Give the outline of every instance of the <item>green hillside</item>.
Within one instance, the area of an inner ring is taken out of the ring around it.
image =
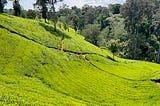
[[[122,59],[117,57],[115,59],[116,61],[111,60],[113,54],[106,50],[103,50],[85,41],[83,37],[77,34],[71,28],[69,32],[58,29],[58,31],[54,32],[52,26],[39,21],[25,19],[7,15],[1,13],[0,18],[0,105],[5,106],[52,106],[87,106],[85,105],[94,106],[160,106],[160,89],[155,82],[150,80],[156,80],[160,78],[160,65],[152,63],[140,61]],[[64,52],[60,51],[61,39],[63,32],[65,36],[64,43]]]

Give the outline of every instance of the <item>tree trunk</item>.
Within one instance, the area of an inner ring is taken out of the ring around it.
[[[114,59],[115,55],[113,52],[113,54],[113,60],[116,60]]]
[[[54,23],[53,27],[54,25],[54,29],[56,32],[56,22],[57,24],[56,14],[55,10],[54,1],[52,0],[52,4],[53,14],[53,25]]]
[[[136,50],[137,52],[137,40],[135,36],[132,36],[135,38],[131,38],[132,42],[131,40],[131,47],[132,59],[136,59],[137,54]]]
[[[61,41],[61,51],[65,50],[64,49],[64,36],[63,34]]]
[[[0,13],[3,13],[3,7],[2,0],[0,0]]]
[[[55,19],[54,20],[54,30],[55,32],[57,28],[56,27],[56,23],[57,23]]]

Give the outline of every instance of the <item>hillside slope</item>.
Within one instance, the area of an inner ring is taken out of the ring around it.
[[[116,57],[116,62],[109,58],[113,55],[109,51],[100,49],[97,47],[85,41],[83,37],[77,34],[76,35],[72,29],[68,32],[61,31],[59,28],[56,33],[51,26],[41,22],[33,20],[29,20],[7,15],[0,15],[0,85],[0,105],[18,105],[53,106],[51,105],[60,106],[70,105],[69,106],[103,105],[134,106],[158,106],[160,103],[160,89],[155,82],[152,82],[151,80],[160,78],[160,65],[152,63],[146,62],[123,59]],[[65,34],[64,47],[64,52],[60,51],[61,37],[63,33]]]

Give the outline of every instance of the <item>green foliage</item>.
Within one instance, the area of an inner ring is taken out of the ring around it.
[[[81,34],[85,37],[85,39],[95,45],[97,45],[102,48],[108,48],[108,43],[112,40],[119,40],[119,51],[117,55],[124,58],[143,60],[158,62],[159,60],[159,43],[160,39],[159,35],[160,31],[160,25],[159,20],[160,14],[160,6],[158,5],[160,1],[156,0],[127,0],[125,4],[123,6],[119,4],[112,4],[108,6],[110,7],[100,7],[102,6],[95,7],[87,5],[84,5],[81,9],[77,7],[72,7],[70,10],[67,5],[62,6],[58,14],[58,15],[67,25],[72,27],[73,28],[77,29],[73,23],[72,20],[72,14],[77,15],[79,18],[78,23],[76,20],[76,26],[78,26],[79,32]],[[152,40],[152,35],[155,35],[155,43],[152,43],[153,39]],[[93,28],[89,27],[92,25],[93,26],[97,26],[99,27],[99,31],[97,30],[98,28]],[[92,32],[93,29],[94,29],[98,32]]]
[[[98,24],[101,24],[101,30],[106,27],[105,20],[108,16],[109,18],[109,11],[107,7],[102,7],[100,6],[96,7],[95,5],[95,7],[87,5],[84,5],[82,8],[82,9],[75,6],[73,6],[70,10],[67,5],[63,5],[57,13],[57,14],[59,18],[65,18],[66,23],[71,26],[71,27],[76,28],[75,25],[76,25],[80,32],[81,33],[84,28],[85,30],[85,26],[91,24],[95,24],[98,20]],[[73,20],[73,17],[75,17],[75,20]]]
[[[45,20],[46,23],[48,9],[46,8],[48,7],[44,6],[42,8],[41,14],[42,12],[42,16]]]
[[[156,27],[159,26],[158,18],[157,17],[158,15],[159,5],[157,5],[157,3],[159,4],[160,2],[160,1],[156,0],[127,0],[122,9],[122,13],[125,19],[125,28],[129,35],[130,42],[129,45],[129,50],[130,58],[135,59],[147,60],[156,62],[157,61],[158,53],[158,47],[153,43],[151,43],[152,35],[156,35],[155,36],[158,42],[159,41],[159,37],[158,31]]]
[[[95,45],[97,45],[98,39],[98,37],[100,32],[99,28],[100,30],[99,25],[93,24],[88,24],[90,25],[86,25],[85,27],[86,28],[82,30],[82,34],[84,35],[86,40]]]
[[[111,39],[108,43],[108,45],[107,45],[109,49],[109,51],[110,49],[113,54],[113,60],[114,58],[115,53],[119,52],[118,51],[119,45],[119,40],[115,40]]]
[[[77,34],[75,37],[74,30],[70,28],[70,31],[62,31],[59,27],[57,31],[54,31],[51,25],[33,20],[16,17],[2,14],[4,15],[0,15],[0,85],[0,105],[20,105],[43,106],[87,106],[108,106],[116,105],[121,106],[142,106],[140,105],[149,106],[160,105],[159,97],[160,99],[160,90],[155,83],[149,79],[158,79],[160,76],[160,67],[158,64],[146,62],[131,60],[122,59],[115,56],[115,61],[111,60],[112,53],[106,50],[103,50],[85,41],[83,37]],[[64,44],[64,52],[60,51],[61,37],[63,33],[65,35]]]
[[[112,51],[110,52],[116,53],[118,50],[118,46],[119,40],[110,40],[108,44],[110,45],[108,45],[110,50]]]
[[[52,2],[49,0],[36,0],[36,3],[34,4],[36,8],[37,5],[38,7],[39,8],[43,11],[41,12],[46,11],[47,14],[46,8],[47,10],[50,9],[46,6],[50,3]]]
[[[47,18],[48,18],[47,13],[48,15],[48,10],[47,6],[48,0],[36,0],[35,7],[37,6],[37,8],[41,10],[42,15],[42,19],[43,17],[45,20],[45,23]]]
[[[124,29],[124,25],[123,23],[124,19],[120,17],[122,16],[120,15],[113,15],[113,16],[106,19],[107,24],[106,28],[101,31],[98,37],[98,46],[112,50],[110,48],[110,43],[113,41],[118,41],[118,45],[117,45],[119,50],[117,51],[120,51],[116,53],[117,55],[121,57],[125,57],[126,58],[128,54],[127,53],[128,48],[127,45],[128,47],[128,42],[127,33]]]
[[[79,20],[79,18],[76,14],[72,14],[71,18],[73,22],[74,30],[77,31],[78,24]]]
[[[97,16],[98,25],[99,23],[101,27],[100,30],[101,31],[106,27],[106,23],[105,18],[103,14],[99,14],[98,18]]]
[[[13,2],[14,14],[16,16],[20,16],[21,12],[21,7],[19,3],[19,0],[14,0]]]
[[[109,5],[109,8],[113,15],[114,14],[119,14],[122,6],[121,4],[113,4]]]
[[[28,10],[26,16],[27,14],[27,18],[34,19],[36,18],[36,11],[32,10],[28,9],[30,10]]]
[[[7,2],[7,0],[0,0],[0,13],[4,13],[3,12],[4,7]]]

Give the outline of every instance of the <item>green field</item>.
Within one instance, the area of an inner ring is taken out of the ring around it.
[[[160,89],[155,82],[151,81],[151,79],[160,79],[160,65],[158,64],[141,61],[121,59],[123,58],[114,57],[116,61],[112,61],[112,53],[107,50],[103,50],[85,41],[81,35],[75,34],[74,30],[70,28],[70,31],[62,31],[59,27],[56,32],[53,30],[52,25],[46,24],[41,21],[32,20],[20,18],[3,14],[1,14],[0,17],[0,105],[5,106],[55,106],[104,106],[160,106]],[[64,44],[64,51],[60,51],[61,39],[63,33],[65,35]]]

